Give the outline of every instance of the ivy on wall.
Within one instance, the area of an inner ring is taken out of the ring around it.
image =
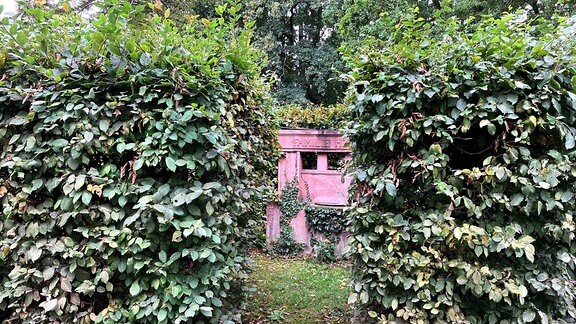
[[[332,262],[336,261],[337,257],[335,253],[336,247],[340,239],[340,234],[342,234],[346,228],[347,224],[347,220],[342,210],[338,209],[314,206],[308,206],[305,208],[307,221],[313,233],[319,233],[323,235],[324,239],[317,239],[314,235],[311,239],[312,252],[314,259],[320,262]]]
[[[339,209],[313,206],[307,206],[305,209],[307,222],[313,231],[324,234],[327,237],[337,236],[345,230],[347,221],[343,214],[343,211]]]
[[[306,205],[306,202],[301,201],[299,198],[299,183],[297,177],[287,182],[282,190],[279,206],[281,214],[280,217],[280,237],[273,242],[271,246],[271,253],[279,255],[296,255],[304,251],[305,245],[294,240],[292,227],[290,223]]]

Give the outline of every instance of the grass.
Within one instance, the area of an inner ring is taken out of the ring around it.
[[[350,309],[346,304],[349,293],[349,271],[346,265],[331,265],[317,264],[307,260],[298,260],[275,258],[261,254],[256,254],[252,256],[254,260],[254,269],[249,278],[249,284],[255,286],[256,290],[248,299],[247,313],[244,317],[246,323],[350,323]]]

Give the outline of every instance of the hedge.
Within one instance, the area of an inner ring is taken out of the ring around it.
[[[288,105],[276,107],[275,114],[281,127],[292,128],[328,129],[334,129],[338,130],[344,128],[347,122],[346,109],[346,105],[342,104],[336,104],[327,106],[310,104],[306,106],[296,105]]]
[[[574,221],[576,168],[575,161],[576,82],[575,31],[564,19],[526,21],[524,16],[509,15],[499,19],[487,18],[473,24],[452,19],[429,22],[413,17],[396,24],[388,39],[366,41],[366,45],[347,59],[353,70],[347,77],[352,81],[349,93],[354,124],[348,131],[353,151],[353,184],[350,191],[355,202],[348,214],[352,221],[350,246],[354,264],[353,292],[349,301],[365,309],[372,320],[418,323],[439,322],[466,322],[475,323],[572,322],[576,316],[575,299],[576,225]]]
[[[250,26],[242,28],[237,4],[217,8],[220,18],[197,20],[179,29],[169,20],[152,14],[146,7],[111,0],[106,2],[108,8],[89,21],[72,13],[59,14],[32,7],[22,20],[1,19],[0,31],[0,194],[3,204],[0,219],[0,319],[20,323],[77,322],[193,323],[238,321],[245,290],[246,261],[244,248],[251,221],[260,217],[264,191],[269,186],[271,170],[275,169],[276,139],[266,103],[264,84],[259,79],[262,55],[250,47]]]

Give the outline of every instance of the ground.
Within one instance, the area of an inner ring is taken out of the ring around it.
[[[349,293],[349,265],[342,263],[328,265],[315,263],[309,260],[299,259],[274,258],[263,254],[257,253],[252,255],[254,269],[249,278],[249,284],[257,290],[248,298],[247,313],[244,317],[244,323],[349,323],[351,310],[346,303]]]

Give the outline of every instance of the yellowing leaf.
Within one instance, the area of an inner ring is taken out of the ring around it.
[[[69,3],[68,2],[64,2],[62,5],[62,7],[65,12],[69,12],[71,9],[71,7]]]
[[[168,9],[164,11],[164,17],[167,18],[169,17],[171,12],[170,9]]]
[[[159,0],[156,0],[154,4],[154,8],[158,10],[162,10],[163,5],[162,4]]]
[[[202,17],[201,22],[204,26],[209,26],[210,22],[210,20],[205,18],[203,18]]]
[[[96,185],[88,184],[87,186],[87,190],[93,194],[100,196],[102,195],[102,187],[100,185]]]
[[[535,126],[537,126],[537,120],[535,116],[530,116],[529,119],[531,123]]]

